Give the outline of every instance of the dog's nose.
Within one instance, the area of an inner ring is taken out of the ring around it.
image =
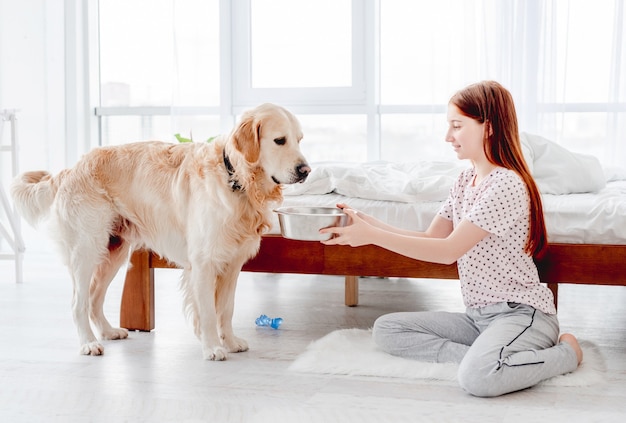
[[[310,173],[311,169],[309,165],[305,163],[301,163],[296,167],[296,171],[298,176],[298,180],[302,182],[305,180]]]

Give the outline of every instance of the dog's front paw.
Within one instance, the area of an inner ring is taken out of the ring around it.
[[[96,341],[92,341],[81,345],[80,350],[80,354],[85,355],[90,355],[94,356],[101,355],[104,353],[104,348],[100,343]]]
[[[247,343],[244,339],[234,336],[231,338],[223,340],[223,344],[227,351],[231,353],[235,353],[247,351],[249,348]]]
[[[221,361],[226,360],[227,356],[227,350],[222,347],[203,347],[203,358],[206,360],[217,361]]]
[[[111,328],[102,332],[102,339],[111,340],[124,339],[128,337],[128,330],[123,328]]]

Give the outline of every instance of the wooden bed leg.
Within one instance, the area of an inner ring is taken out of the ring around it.
[[[145,250],[139,250],[132,253],[130,261],[130,266],[127,272],[121,301],[120,326],[131,330],[150,331],[155,328],[154,285],[154,270],[150,265],[150,252]]]
[[[553,294],[555,307],[558,308],[558,283],[547,283],[548,288],[551,290]]]
[[[352,307],[358,305],[359,285],[359,276],[345,276],[345,305]]]

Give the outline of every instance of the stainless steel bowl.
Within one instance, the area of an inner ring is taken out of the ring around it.
[[[274,210],[278,215],[279,222],[282,236],[290,239],[310,241],[316,241],[327,240],[331,238],[333,234],[320,234],[319,230],[326,227],[343,226],[347,225],[348,217],[341,209],[334,207],[312,207],[300,206],[298,207],[282,207]]]

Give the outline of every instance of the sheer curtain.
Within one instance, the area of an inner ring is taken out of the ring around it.
[[[623,160],[626,158],[626,27],[626,6],[624,0],[617,0],[615,6],[613,29],[612,56],[612,70],[609,89],[609,97],[611,104],[615,104],[615,110],[609,113],[607,133],[609,141],[607,151],[607,156],[613,158],[613,163],[624,166]]]
[[[406,159],[407,155],[435,159],[446,157],[447,151],[438,140],[443,138],[445,103],[454,91],[479,80],[494,79],[510,89],[515,99],[521,130],[537,134],[553,140],[574,151],[594,155],[607,165],[620,165],[626,154],[626,20],[624,0],[605,0],[597,2],[582,0],[445,0],[429,2],[417,2],[410,0],[380,0],[381,10],[381,68],[382,158],[386,160]]]
[[[521,130],[538,133],[576,151],[596,155],[604,164],[624,166],[622,162],[626,155],[626,33],[625,29],[626,13],[623,0],[592,2],[580,0],[544,0],[499,2],[492,0],[475,2],[476,31],[485,50],[479,74],[499,80],[511,90],[516,100]]]

